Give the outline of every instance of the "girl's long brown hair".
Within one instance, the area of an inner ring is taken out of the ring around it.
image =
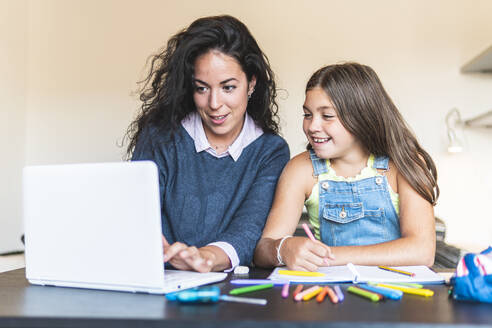
[[[323,89],[330,98],[344,127],[361,142],[368,151],[376,156],[388,156],[402,175],[421,196],[434,205],[439,197],[439,188],[437,184],[437,170],[431,157],[421,146],[387,93],[377,75],[372,68],[356,63],[344,63],[324,67],[315,72],[307,83],[306,92],[316,87]]]

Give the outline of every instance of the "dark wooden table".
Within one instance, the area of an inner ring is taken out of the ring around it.
[[[468,327],[485,326],[492,327],[492,304],[457,302],[448,297],[448,288],[443,285],[428,286],[436,292],[430,299],[406,294],[401,301],[386,301],[379,303],[374,303],[350,294],[345,293],[346,298],[343,303],[335,305],[326,300],[320,305],[314,300],[307,302],[294,302],[291,297],[283,300],[280,296],[280,287],[251,293],[246,296],[268,299],[268,304],[264,306],[223,302],[205,305],[201,304],[186,305],[167,301],[163,296],[120,292],[37,286],[31,285],[26,281],[24,268],[0,274],[0,327],[207,327],[354,327],[407,327],[411,326],[426,327]],[[249,278],[265,278],[270,271],[253,269]],[[228,283],[229,277],[226,281],[218,284],[224,293],[235,287]]]

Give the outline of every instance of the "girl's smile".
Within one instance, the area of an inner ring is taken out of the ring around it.
[[[304,132],[317,156],[326,159],[332,159],[349,156],[356,152],[359,153],[362,149],[359,143],[352,134],[348,132],[339,119],[338,114],[329,97],[323,89],[316,87],[306,92],[306,98],[303,107],[304,114],[303,127]]]

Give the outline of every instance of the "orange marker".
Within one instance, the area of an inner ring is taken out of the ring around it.
[[[332,303],[334,304],[338,303],[338,298],[333,289],[327,286],[326,289],[327,287],[327,293]]]
[[[303,286],[301,283],[299,286],[298,284],[293,293],[293,298],[296,299],[294,298],[298,295],[297,294],[301,292],[303,288]]]
[[[318,295],[316,299],[318,303],[324,302],[323,301],[324,299],[327,294],[328,288],[329,287],[324,287],[323,289]]]

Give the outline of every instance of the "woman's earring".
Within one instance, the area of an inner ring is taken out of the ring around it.
[[[249,94],[248,92],[248,100],[251,98],[252,94],[255,90],[254,87]]]

